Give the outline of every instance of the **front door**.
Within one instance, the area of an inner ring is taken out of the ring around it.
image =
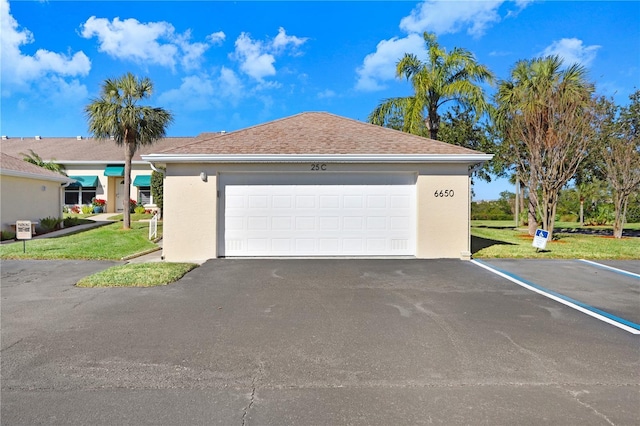
[[[116,212],[123,212],[124,209],[123,206],[125,198],[125,190],[124,179],[120,180],[117,186],[116,195]]]

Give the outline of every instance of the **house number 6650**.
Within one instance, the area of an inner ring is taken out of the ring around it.
[[[314,171],[326,171],[327,169],[327,165],[323,163],[312,163],[311,166],[311,170]]]
[[[454,196],[454,190],[450,189],[446,190],[436,190],[434,193],[434,197],[438,198],[443,197],[441,198],[452,197]]]

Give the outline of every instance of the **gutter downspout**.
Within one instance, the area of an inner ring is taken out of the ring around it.
[[[69,180],[69,182],[61,184],[60,188],[59,189],[59,202],[60,212],[64,212],[65,189],[73,182]],[[64,228],[64,220],[61,225],[61,229]]]
[[[149,162],[151,163],[149,163],[152,170],[159,173],[163,175],[163,177],[166,176],[166,172],[163,171],[155,167],[154,163]]]

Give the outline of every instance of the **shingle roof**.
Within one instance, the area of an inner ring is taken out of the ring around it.
[[[64,182],[69,180],[67,177],[55,172],[48,170],[2,152],[0,155],[0,174],[17,175],[23,176],[25,175],[29,175],[47,180],[51,180]]]
[[[431,154],[483,154],[476,151],[442,142],[323,112],[306,112],[229,133],[202,133],[188,144],[163,150],[156,149],[155,153],[168,154],[210,154],[214,155],[275,154],[316,154],[320,155],[341,154],[388,154],[392,155]]]
[[[21,153],[29,153],[30,148],[44,160],[62,163],[73,161],[80,162],[84,161],[93,162],[124,162],[124,148],[116,145],[115,141],[91,138],[84,138],[79,141],[76,137],[70,138],[50,138],[44,137],[39,140],[34,138],[12,138],[0,140],[0,152],[22,158]],[[133,161],[142,161],[140,155],[143,155],[183,145],[193,140],[193,137],[169,137],[159,140],[154,144],[141,147],[133,157]]]

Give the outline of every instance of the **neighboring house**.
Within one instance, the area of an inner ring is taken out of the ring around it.
[[[492,155],[326,113],[308,112],[225,134],[202,134],[186,145],[163,150],[157,145],[151,154],[142,155],[142,159],[158,166],[165,166],[163,243],[164,257],[167,261],[205,260],[211,258],[237,256],[407,256],[419,258],[470,258],[470,174],[473,167],[491,159]]]
[[[52,161],[65,167],[66,172],[73,181],[64,191],[64,205],[69,206],[91,204],[93,197],[106,200],[106,212],[121,212],[124,206],[124,148],[116,145],[114,141],[80,137],[66,138],[43,138],[38,136],[27,138],[15,138],[3,136],[0,145],[0,151],[18,158],[23,158],[22,153],[28,153],[30,149],[46,161]],[[141,160],[140,155],[183,145],[194,138],[180,137],[165,138],[150,146],[144,146],[135,154],[132,163],[132,185],[130,193],[132,199],[151,209],[156,207],[151,196],[150,181],[152,170],[147,162]]]
[[[62,213],[64,198],[64,186],[69,184],[72,180],[61,174],[47,170],[18,158],[8,155],[3,152],[0,155],[0,226],[3,231],[12,231],[11,225],[15,225],[17,220],[29,220],[37,223],[41,218],[53,217],[57,218],[62,217]]]

